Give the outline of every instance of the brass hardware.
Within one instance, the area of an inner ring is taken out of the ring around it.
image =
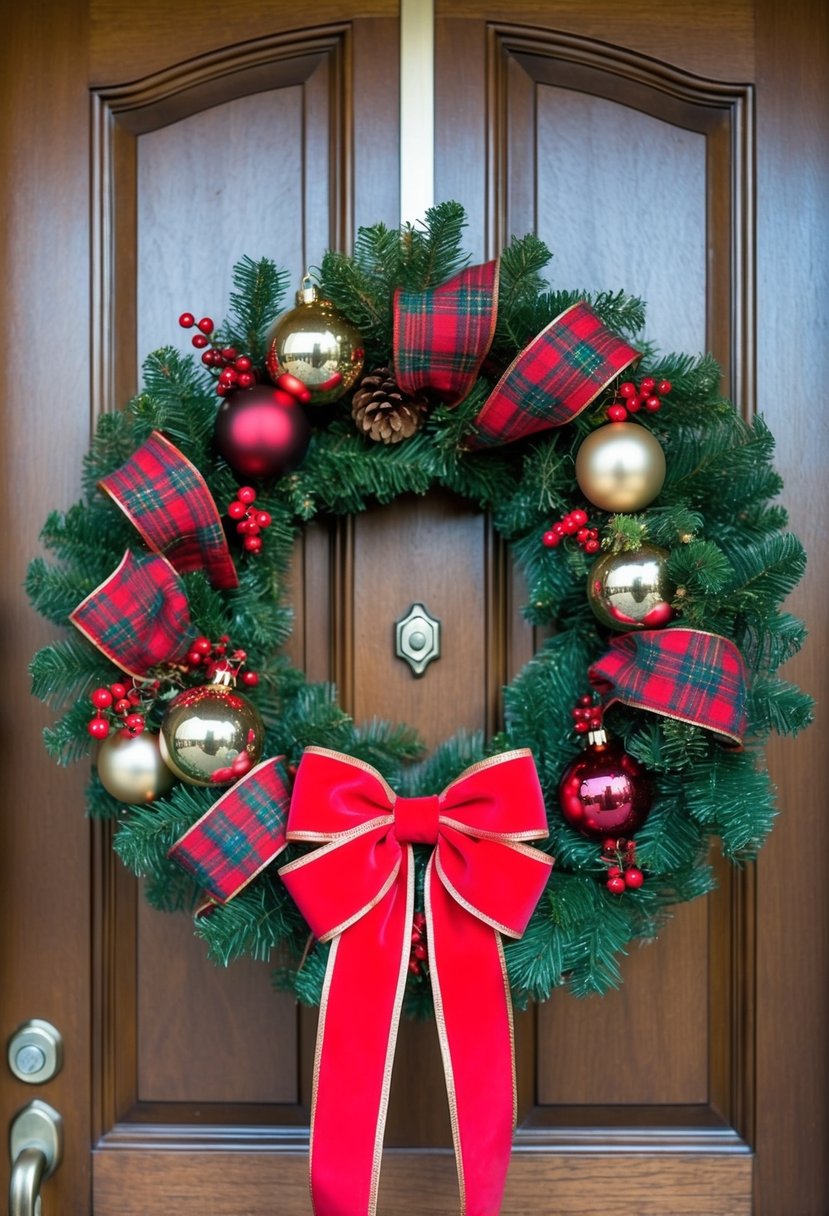
[[[61,1116],[45,1102],[35,1099],[19,1112],[12,1123],[10,1135],[10,1158],[12,1163],[9,1193],[9,1216],[40,1216],[41,1209],[40,1188],[42,1181],[50,1176],[61,1162],[63,1147],[63,1129]]]
[[[40,1019],[32,1019],[17,1028],[9,1040],[7,1056],[10,1069],[18,1079],[29,1084],[39,1084],[48,1081],[58,1073],[62,1065],[63,1046],[62,1037],[57,1029],[49,1023]]]
[[[421,602],[412,604],[407,614],[398,620],[395,627],[396,655],[408,663],[415,677],[422,676],[430,662],[440,657],[440,641],[441,621],[432,617]]]

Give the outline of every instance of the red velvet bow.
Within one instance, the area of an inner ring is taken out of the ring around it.
[[[398,1024],[408,968],[414,905],[413,843],[434,845],[425,876],[425,906],[430,973],[449,1101],[463,1213],[467,1216],[494,1216],[500,1209],[516,1118],[511,1003],[499,933],[520,937],[546,884],[553,859],[521,842],[547,837],[545,807],[531,752],[514,750],[472,766],[437,796],[399,799],[378,772],[364,762],[327,750],[309,747],[299,766],[289,816],[287,839],[321,843],[323,847],[279,870],[316,937],[332,943],[321,1006],[314,1074],[311,1153],[311,1192],[317,1216],[372,1216],[376,1209],[383,1137]]]

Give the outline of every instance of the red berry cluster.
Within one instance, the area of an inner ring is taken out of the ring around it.
[[[556,547],[568,536],[573,536],[576,541],[586,553],[593,554],[599,551],[600,546],[598,529],[587,527],[588,519],[586,512],[580,509],[575,509],[556,522],[542,535],[542,543],[547,547]]]
[[[413,920],[413,926],[411,934],[411,954],[408,966],[410,973],[416,976],[423,974],[427,962],[428,954],[425,935],[426,923],[425,915],[421,912],[415,912]]]
[[[577,704],[571,711],[574,723],[574,729],[577,734],[584,734],[601,729],[603,720],[603,711],[601,705],[595,704],[590,694],[585,694],[579,698]]]
[[[237,492],[236,498],[228,505],[227,513],[236,523],[236,532],[243,536],[243,546],[248,552],[257,553],[261,551],[262,545],[261,532],[271,525],[271,516],[269,512],[255,508],[256,492],[253,487],[243,486]]]
[[[144,698],[140,689],[134,685],[130,687],[120,682],[115,682],[106,687],[96,688],[91,694],[91,701],[96,712],[89,722],[87,728],[90,736],[101,741],[109,736],[112,714],[117,715],[122,721],[122,727],[135,737],[144,730],[145,723],[144,714],[137,709],[144,703]]]
[[[671,382],[667,380],[657,382],[651,377],[646,377],[637,385],[631,381],[625,382],[619,386],[618,395],[622,400],[616,399],[607,411],[608,420],[618,422],[625,421],[630,413],[637,413],[643,408],[650,412],[658,412],[663,404],[662,398],[670,393],[672,388]]]
[[[214,321],[206,316],[196,322],[193,314],[186,312],[179,317],[179,323],[182,328],[189,329],[195,325],[200,332],[195,334],[191,340],[194,347],[202,350],[202,361],[205,366],[219,371],[216,390],[218,395],[222,397],[234,390],[252,387],[257,382],[257,375],[251,357],[246,354],[240,354],[234,346],[219,347],[211,337],[214,330]]]
[[[603,843],[603,851],[602,860],[607,867],[607,889],[614,894],[621,894],[627,890],[635,890],[641,888],[644,882],[644,874],[636,864],[636,846],[634,840],[622,838],[608,838]]]
[[[230,671],[234,678],[238,678],[246,687],[255,687],[259,681],[259,675],[254,671],[241,669],[247,658],[247,653],[241,649],[229,650],[229,636],[225,634],[215,643],[205,636],[199,636],[193,642],[186,658],[187,667],[191,668],[203,666],[205,677],[210,680],[219,670]]]

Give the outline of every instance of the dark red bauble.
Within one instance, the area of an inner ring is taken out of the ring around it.
[[[568,765],[561,779],[559,790],[560,805],[563,817],[568,824],[586,836],[596,839],[630,836],[642,826],[649,812],[652,799],[652,786],[647,772],[634,758],[627,754],[619,741],[613,740],[603,743],[591,743],[585,751]]]
[[[299,466],[305,455],[310,439],[310,427],[302,407],[293,396],[273,386],[258,385],[230,393],[223,399],[217,414],[215,426],[215,443],[218,451],[237,476],[260,479],[282,476]]]

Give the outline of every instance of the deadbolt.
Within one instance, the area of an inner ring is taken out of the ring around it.
[[[49,1080],[59,1072],[62,1065],[63,1042],[59,1031],[49,1023],[40,1019],[32,1019],[17,1028],[9,1040],[8,1051],[8,1063],[13,1074],[20,1080],[29,1084],[41,1084]]]

